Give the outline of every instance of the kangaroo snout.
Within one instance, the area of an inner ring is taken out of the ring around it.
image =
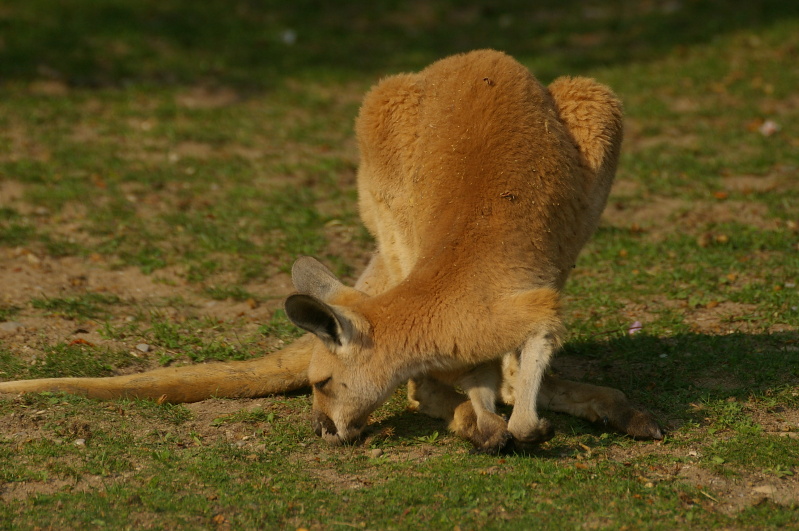
[[[312,415],[312,422],[314,431],[317,436],[325,438],[337,435],[337,429],[334,422],[324,413],[318,410],[313,410]]]
[[[313,409],[312,414],[312,423],[315,434],[325,440],[325,442],[335,445],[345,444],[353,442],[360,437],[365,427],[366,423],[366,419],[359,419],[355,421],[342,423],[338,426],[327,414],[320,410]]]

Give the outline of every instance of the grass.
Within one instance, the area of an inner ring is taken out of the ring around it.
[[[558,433],[533,456],[471,456],[467,444],[446,433],[442,424],[406,410],[402,389],[377,413],[361,445],[328,448],[311,433],[308,394],[174,406],[138,401],[101,402],[54,394],[0,398],[0,528],[394,528],[786,528],[799,524],[797,425],[799,406],[799,227],[799,132],[796,100],[799,10],[792,2],[558,2],[527,4],[501,1],[480,7],[450,1],[334,7],[309,1],[280,5],[109,0],[100,7],[79,0],[10,2],[0,13],[0,320],[22,323],[21,331],[0,332],[0,377],[103,376],[168,365],[248,358],[279,348],[299,335],[279,307],[291,288],[287,273],[296,255],[315,255],[352,283],[373,244],[358,223],[355,201],[356,150],[351,125],[364,91],[383,75],[417,69],[452,52],[484,47],[506,49],[547,82],[559,75],[589,75],[611,86],[624,99],[628,130],[616,183],[601,228],[582,254],[567,289],[568,342],[555,364],[564,375],[619,388],[655,414],[668,432],[663,443],[635,441],[570,417],[547,413]]]
[[[56,315],[74,319],[90,319],[100,317],[107,314],[106,307],[120,302],[119,298],[113,295],[108,295],[100,293],[86,293],[75,297],[53,298],[34,298],[30,300],[31,306],[35,309],[44,310],[52,315]]]
[[[295,339],[301,336],[303,331],[299,329],[290,322],[282,309],[277,309],[270,320],[259,328],[259,332],[269,336],[277,337],[282,340],[288,340]]]

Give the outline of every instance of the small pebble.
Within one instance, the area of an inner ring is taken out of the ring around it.
[[[384,453],[384,452],[381,448],[370,449],[369,456],[372,458],[377,458],[381,457]]]
[[[771,120],[766,120],[759,128],[760,133],[764,136],[770,136],[778,132],[781,128],[779,124]]]
[[[297,34],[294,30],[290,29],[285,29],[281,34],[281,39],[284,44],[288,45],[292,45],[296,43],[297,39]]]
[[[139,351],[145,353],[149,352],[151,348],[149,344],[141,343],[135,346],[135,348]]]
[[[76,439],[73,444],[76,446],[86,446],[86,440],[82,438],[78,438],[80,439]]]

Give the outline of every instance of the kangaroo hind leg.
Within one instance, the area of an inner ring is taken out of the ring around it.
[[[651,413],[634,408],[623,393],[617,389],[561,379],[552,375],[545,375],[539,393],[539,400],[542,407],[550,410],[570,414],[594,422],[600,422],[616,430],[636,438],[649,439],[663,439],[663,433]]]

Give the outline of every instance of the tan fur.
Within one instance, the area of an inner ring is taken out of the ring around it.
[[[560,78],[546,89],[520,64],[500,52],[485,50],[445,58],[417,74],[396,75],[381,82],[366,96],[356,126],[361,156],[358,183],[360,216],[377,241],[376,254],[354,288],[344,286],[323,266],[309,257],[298,260],[291,273],[298,293],[286,299],[286,313],[298,325],[312,332],[284,351],[254,361],[155,371],[142,375],[104,379],[71,379],[0,383],[0,393],[57,389],[100,397],[166,395],[169,401],[190,401],[212,396],[255,396],[292,389],[310,382],[314,387],[314,430],[331,442],[351,441],[360,434],[370,415],[399,384],[409,379],[409,399],[422,412],[441,418],[483,452],[535,444],[552,435],[548,424],[537,416],[537,404],[603,422],[636,436],[661,437],[653,418],[630,407],[620,391],[561,380],[545,374],[550,358],[563,338],[558,297],[583,245],[595,230],[614,176],[622,135],[621,105],[609,89],[586,78]],[[494,412],[503,378],[500,362],[504,356],[506,371],[503,398],[516,404],[508,423]]]

